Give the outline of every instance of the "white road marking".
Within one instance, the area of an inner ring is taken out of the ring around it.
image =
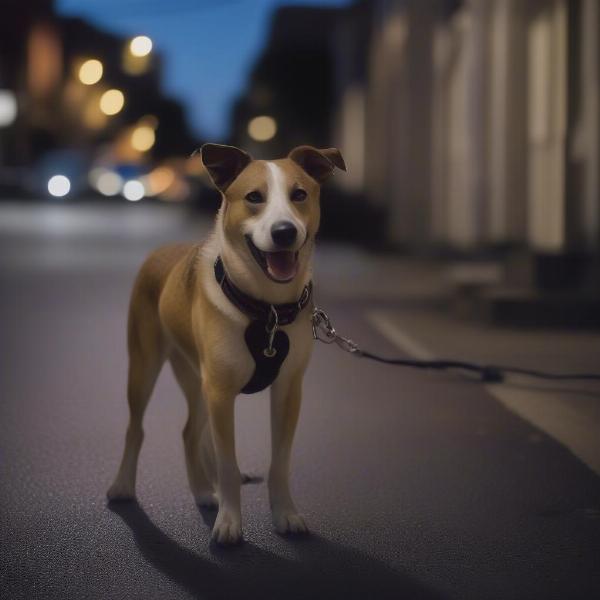
[[[486,384],[483,388],[506,408],[543,431],[566,447],[598,475],[600,475],[600,438],[597,427],[590,415],[575,404],[576,394],[556,390],[526,388],[508,384]],[[383,311],[371,311],[366,314],[367,319],[379,333],[408,355],[421,360],[431,360],[436,358],[435,354],[412,336],[401,330],[395,322]]]
[[[367,313],[367,320],[385,337],[400,349],[415,358],[421,360],[434,360],[433,353],[407,333],[400,330],[388,317],[385,312],[375,311],[371,311]]]

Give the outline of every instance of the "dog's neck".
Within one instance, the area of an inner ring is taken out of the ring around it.
[[[256,299],[271,304],[283,304],[297,301],[312,276],[312,258],[314,243],[312,239],[308,241],[301,257],[297,274],[290,283],[280,283],[270,280],[263,272],[249,253],[243,255],[228,243],[225,237],[222,225],[222,217],[219,213],[217,219],[214,239],[215,245],[213,253],[221,257],[227,275],[232,283],[243,292]]]

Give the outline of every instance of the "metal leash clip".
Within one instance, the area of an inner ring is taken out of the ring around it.
[[[339,347],[347,352],[354,354],[362,354],[357,344],[351,339],[338,335],[327,313],[322,309],[315,306],[312,315],[312,324],[313,338],[327,344],[336,343]]]

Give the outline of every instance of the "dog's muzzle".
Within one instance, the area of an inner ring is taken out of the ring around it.
[[[268,278],[278,283],[287,283],[293,280],[298,270],[298,261],[299,251],[286,250],[282,250],[267,252],[260,250],[254,243],[250,235],[246,235],[245,238],[248,246],[254,258]],[[294,226],[294,241],[297,233]],[[287,236],[292,236],[288,232]]]

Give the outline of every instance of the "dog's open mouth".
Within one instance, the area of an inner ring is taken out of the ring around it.
[[[298,267],[298,251],[287,251],[265,252],[261,251],[253,242],[250,236],[246,234],[246,240],[253,256],[268,277],[274,281],[280,283],[286,283],[290,281],[295,277]]]

